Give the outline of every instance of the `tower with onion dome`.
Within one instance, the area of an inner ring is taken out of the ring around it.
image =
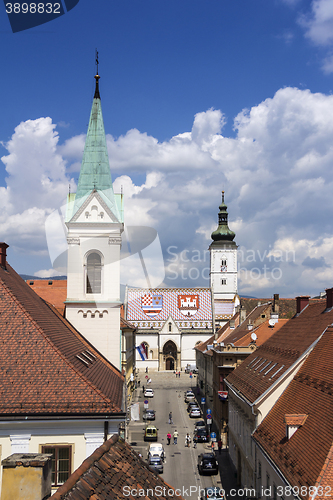
[[[212,242],[209,248],[210,252],[210,286],[214,297],[215,315],[216,319],[220,322],[228,319],[233,312],[238,304],[237,287],[237,246],[234,240],[236,234],[228,228],[228,217],[227,206],[224,200],[224,191],[222,191],[222,202],[219,208],[217,229],[211,234]]]

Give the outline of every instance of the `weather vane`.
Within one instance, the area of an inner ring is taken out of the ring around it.
[[[99,66],[98,52],[96,48],[96,60],[97,74],[98,76],[98,64]]]

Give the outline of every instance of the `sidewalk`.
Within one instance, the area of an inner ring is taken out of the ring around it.
[[[219,463],[219,475],[216,476],[212,476],[214,485],[215,486],[225,491],[225,495],[227,500],[231,499],[236,500],[241,498],[233,492],[233,495],[230,495],[230,490],[238,490],[237,482],[236,471],[229,457],[228,448],[221,449],[221,453],[220,455],[216,449],[215,455]],[[241,499],[244,500],[244,498]]]

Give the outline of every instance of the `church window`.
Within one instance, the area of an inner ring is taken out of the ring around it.
[[[172,330],[172,324],[170,323],[168,324],[169,328],[169,332],[173,331]]]
[[[221,261],[221,265],[224,266],[228,265],[227,264],[227,260],[226,259],[222,259]]]
[[[98,253],[94,252],[89,254],[87,258],[87,269],[86,286],[87,294],[92,294],[101,293],[101,271],[102,267],[101,262],[101,257]]]
[[[221,285],[226,285],[227,284],[227,280],[225,279],[221,279]]]

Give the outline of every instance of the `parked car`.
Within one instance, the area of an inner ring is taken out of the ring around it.
[[[184,400],[185,398],[185,403],[189,403],[190,402],[195,401],[195,396],[193,392],[189,392],[189,390],[186,394],[185,392]]]
[[[193,402],[189,402],[187,407],[187,411],[190,412],[191,408],[194,407],[198,407],[198,403],[195,401],[191,401]]]
[[[143,420],[148,421],[156,420],[155,419],[155,410],[151,409],[145,409],[143,413]]]
[[[148,425],[144,430],[144,441],[157,441],[158,437],[158,430],[155,426],[151,425]]]
[[[144,393],[144,397],[148,397],[149,398],[154,397],[154,393],[153,389],[149,388],[147,388]]]
[[[160,474],[163,473],[163,463],[161,459],[161,458],[153,456],[148,459],[148,465],[153,469]]]
[[[197,418],[201,416],[201,411],[199,407],[193,406],[190,411],[189,414],[190,418]]]
[[[200,420],[196,422],[195,423],[195,427],[194,431],[195,431],[200,428],[202,428],[206,429],[206,425],[204,420]]]
[[[162,459],[163,462],[165,457],[165,452],[162,444],[160,443],[151,443],[148,449],[148,459],[151,457],[158,457]]]
[[[209,487],[204,489],[204,496],[200,496],[200,500],[226,500],[225,497],[225,492],[222,488],[214,487]]]
[[[203,453],[198,456],[198,466],[199,474],[209,473],[210,474],[218,474],[218,463],[213,453]]]
[[[204,428],[198,428],[195,432],[193,437],[193,441],[196,442],[209,442],[209,436],[207,430]]]

